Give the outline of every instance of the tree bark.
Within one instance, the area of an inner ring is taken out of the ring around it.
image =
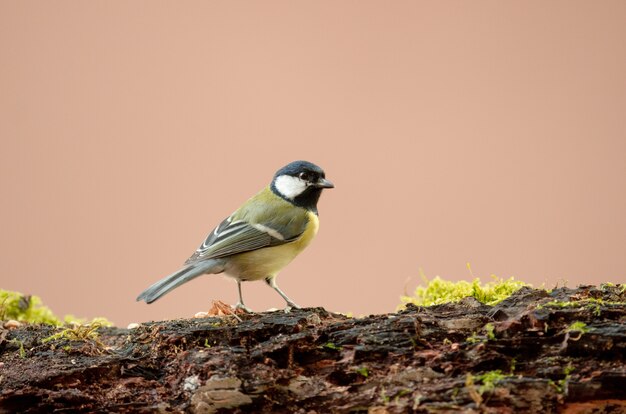
[[[626,369],[624,362],[626,347],[626,292],[619,286],[560,288],[550,292],[524,288],[494,307],[486,306],[469,297],[461,302],[424,308],[412,306],[398,313],[351,318],[318,308],[244,315],[238,321],[234,316],[144,323],[135,329],[101,328],[99,338],[42,340],[60,330],[49,326],[35,325],[0,331],[0,412],[181,412],[204,413],[224,412],[371,413],[626,413]]]

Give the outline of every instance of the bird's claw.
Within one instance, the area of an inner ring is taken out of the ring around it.
[[[241,310],[247,313],[253,313],[253,311],[242,303],[240,302],[238,302],[235,306],[235,310]]]
[[[288,302],[286,307],[284,310],[285,313],[287,313],[291,312],[292,309],[302,309],[301,307],[296,304],[292,302]]]

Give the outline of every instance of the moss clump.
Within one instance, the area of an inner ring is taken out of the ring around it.
[[[511,376],[509,375],[503,374],[501,370],[493,370],[480,375],[476,376],[476,381],[481,383],[478,392],[482,395],[486,392],[494,391],[497,383]]]
[[[40,341],[44,344],[51,341],[65,340],[72,341],[92,341],[99,342],[99,335],[98,330],[102,325],[96,322],[96,323],[81,325],[75,325],[62,330]]]
[[[486,331],[488,341],[489,340],[494,340],[496,339],[495,334],[495,325],[494,327],[493,323],[488,323],[484,326],[484,330]]]
[[[103,326],[99,323],[95,322],[88,324],[74,324],[48,337],[41,340],[42,344],[49,344],[52,350],[59,348],[69,353],[76,352],[84,353],[90,355],[98,355],[104,353],[107,346],[100,340],[100,336],[98,330]]]
[[[480,279],[476,278],[471,282],[465,281],[460,281],[456,282],[444,280],[438,276],[431,280],[426,280],[426,287],[418,286],[413,296],[403,296],[401,299],[404,304],[411,303],[418,306],[429,306],[452,302],[457,302],[467,297],[473,297],[482,303],[489,305],[494,305],[502,301],[521,288],[529,285],[521,281],[517,281],[512,277],[506,280],[494,277],[493,281],[483,284],[481,283]]]
[[[26,353],[23,342],[17,339],[12,339],[11,342],[18,346],[18,353],[19,357],[23,359],[24,358],[26,357]]]
[[[590,327],[587,327],[586,323],[579,321],[575,321],[567,328],[567,332],[578,332],[582,334],[586,333],[590,331]]]
[[[65,315],[63,319],[65,324],[78,325],[92,325],[96,324],[102,327],[110,327],[114,324],[107,319],[103,317],[96,317],[89,321],[88,319],[75,317],[74,315]]]
[[[585,298],[585,299],[565,301],[554,300],[537,306],[537,309],[550,308],[585,308],[591,310],[595,316],[600,316],[602,312],[602,307],[622,306],[626,305],[626,302],[606,301],[600,298]]]
[[[557,381],[549,380],[548,383],[555,388],[556,391],[560,394],[567,394],[569,382],[571,378],[571,374],[575,369],[570,363],[564,368],[563,372],[564,378]]]
[[[20,293],[4,290],[0,290],[0,320],[4,320],[13,319],[21,322],[36,323],[41,323],[60,326],[61,322],[49,308],[43,305],[41,299],[37,296],[25,296]]]
[[[483,401],[483,394],[491,392],[496,388],[497,383],[511,377],[511,375],[503,374],[501,370],[494,370],[475,376],[467,372],[465,384],[467,390],[470,396],[479,408]],[[480,383],[479,387],[475,386]]]
[[[60,326],[64,323],[69,324],[82,324],[86,323],[86,319],[77,318],[72,315],[68,315],[63,318],[63,321],[58,317],[47,307],[43,305],[42,301],[38,296],[24,295],[18,292],[9,291],[0,289],[0,320],[7,320],[11,319],[34,324],[46,324]],[[94,318],[91,323],[96,322],[102,326],[112,326],[113,324],[105,318]]]
[[[342,349],[342,347],[335,344],[331,342],[328,342],[321,347],[323,348],[336,351],[341,351]]]
[[[369,371],[367,367],[363,366],[355,369],[356,373],[366,378],[369,376]]]

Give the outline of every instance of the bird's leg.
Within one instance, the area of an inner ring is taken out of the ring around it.
[[[253,313],[253,312],[250,308],[246,307],[243,301],[242,294],[241,285],[241,281],[237,280],[238,287],[239,301],[235,306],[235,310],[240,309],[248,313]]]
[[[292,308],[298,309],[302,308],[299,306],[294,302],[283,292],[281,290],[277,285],[275,281],[275,277],[269,277],[265,279],[266,283],[278,293],[287,303],[287,307],[285,308],[285,312],[289,312]]]

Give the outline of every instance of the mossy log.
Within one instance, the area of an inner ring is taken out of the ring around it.
[[[145,323],[134,329],[101,328],[99,338],[45,340],[59,329],[39,324],[0,331],[0,412],[38,413],[43,412],[212,412],[379,413],[626,413],[626,294],[620,286],[558,288],[551,292],[524,288],[492,308],[469,298],[457,303],[424,308],[412,306],[398,313],[351,318],[318,308],[245,315],[239,321],[233,316]]]

